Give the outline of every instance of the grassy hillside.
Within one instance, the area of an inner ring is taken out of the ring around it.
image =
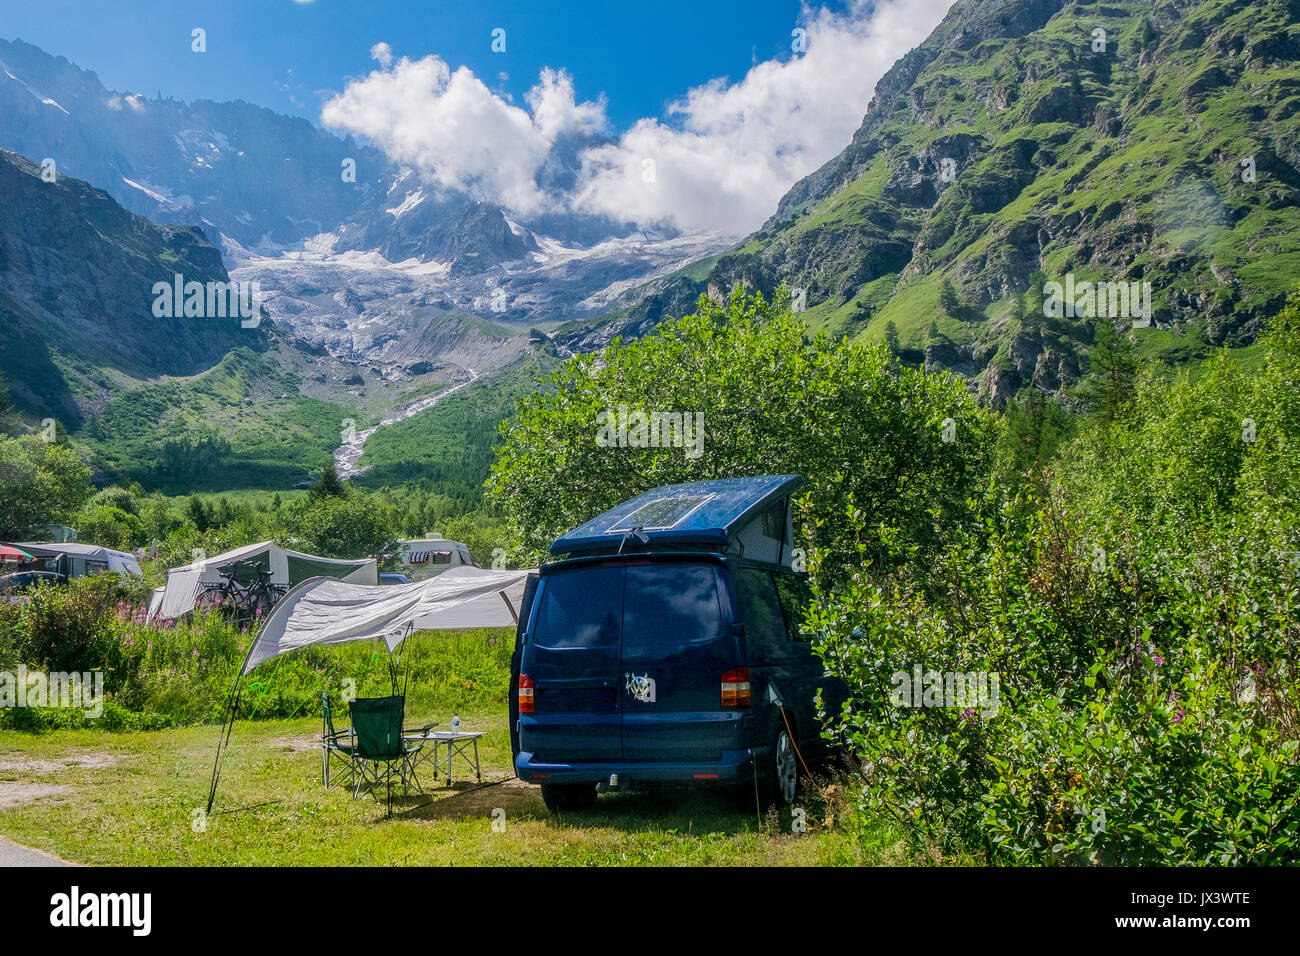
[[[145,487],[179,495],[194,490],[288,488],[322,468],[340,441],[341,421],[356,414],[343,407],[299,394],[299,381],[265,357],[246,349],[235,349],[210,370],[192,378],[167,380],[118,392],[79,436],[92,451],[92,464],[110,480],[120,483],[138,481]]]
[[[497,426],[512,414],[517,399],[537,389],[539,380],[554,370],[557,360],[545,352],[531,355],[499,375],[476,383],[409,419],[377,431],[367,442],[361,464],[369,468],[356,482],[372,489],[404,486],[447,495],[469,509],[478,504],[499,439]]]

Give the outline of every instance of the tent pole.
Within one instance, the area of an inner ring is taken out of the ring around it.
[[[405,699],[409,683],[410,661],[409,652],[408,654],[406,670],[404,675],[402,696]],[[403,637],[402,644],[403,650],[406,650],[405,646],[405,642],[410,639],[413,633],[413,620],[406,625],[406,633]]]
[[[224,749],[227,749],[239,700],[239,685],[242,679],[242,673],[237,675],[229,696],[229,704],[226,716],[222,724],[222,730],[218,738],[218,742],[211,780],[206,812],[210,816],[214,803],[219,781],[221,761]]]
[[[219,735],[217,751],[215,756],[206,813],[211,815],[219,782],[221,760],[224,749],[228,749],[228,745],[240,697],[240,687],[246,666],[252,655],[257,643],[257,633],[250,635],[249,648],[243,661],[240,665],[231,688],[230,701],[226,720],[223,721],[223,733]]]

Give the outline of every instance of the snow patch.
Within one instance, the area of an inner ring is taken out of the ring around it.
[[[406,196],[398,206],[385,210],[395,218],[399,218],[404,214],[420,205],[426,197],[425,193],[422,189],[417,191],[408,192]]]
[[[160,193],[126,177],[122,177],[123,182],[132,187],[144,193],[157,202],[166,205],[171,205],[170,199]]]

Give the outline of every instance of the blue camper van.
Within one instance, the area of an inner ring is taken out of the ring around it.
[[[806,576],[792,569],[791,496],[805,481],[795,475],[703,481],[656,488],[615,507],[553,542],[549,559],[528,584],[512,662],[511,725],[516,772],[523,781],[540,784],[545,802],[553,811],[590,808],[599,792],[650,783],[756,784],[764,804],[789,805],[799,787],[800,757],[810,764],[825,752],[816,715],[819,688],[829,708],[838,709],[847,692],[842,682],[826,675],[799,623],[810,594]]]

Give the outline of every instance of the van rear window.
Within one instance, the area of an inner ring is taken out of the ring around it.
[[[537,608],[532,640],[539,646],[559,648],[574,647],[617,646],[623,609],[623,590],[624,568],[620,566],[598,566],[563,571],[544,576],[542,583],[542,594]]]
[[[716,575],[711,565],[665,563],[630,566],[627,571],[624,613],[624,650],[701,643],[715,640],[721,635],[722,625]]]
[[[787,641],[786,628],[781,606],[771,572],[756,568],[742,567],[735,570],[732,575],[737,597],[741,619],[744,623],[746,640],[754,659],[762,664],[781,660]]]

